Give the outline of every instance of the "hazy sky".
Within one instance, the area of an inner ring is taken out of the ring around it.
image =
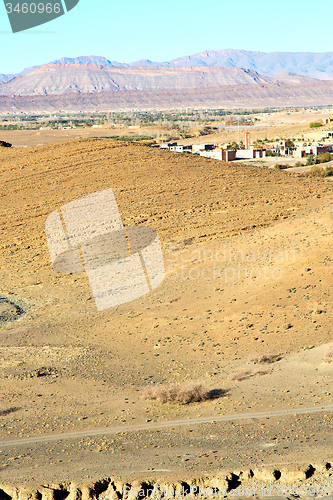
[[[333,0],[323,0],[316,2],[305,0],[200,0],[171,0],[164,2],[145,0],[80,0],[79,4],[67,14],[45,25],[20,33],[12,34],[4,5],[0,4],[0,73],[13,73],[21,71],[24,67],[46,63],[65,56],[98,55],[121,62],[130,62],[142,59],[161,61],[169,60],[180,56],[193,54],[205,50],[216,50],[229,48],[261,51],[265,52],[282,51],[299,51],[322,52],[333,51],[333,42],[332,31],[329,23],[333,13]]]

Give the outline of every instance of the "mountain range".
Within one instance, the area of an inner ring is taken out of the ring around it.
[[[0,96],[0,111],[6,113],[40,113],[77,112],[81,111],[92,112],[102,112],[113,111],[179,109],[189,108],[200,109],[215,109],[219,108],[228,109],[250,109],[268,107],[302,107],[331,105],[333,101],[333,81],[313,81],[304,83],[290,84],[280,82],[263,84],[230,85],[215,87],[176,90],[142,91],[137,90],[119,91],[107,91],[91,93],[70,93],[58,95],[14,96]]]
[[[226,107],[299,106],[328,105],[333,103],[333,53],[269,53],[231,50],[207,51],[161,63],[143,60],[127,64],[109,60],[98,56],[84,56],[76,58],[63,58],[44,65],[26,68],[19,75],[3,75],[0,85],[0,111],[4,112],[29,110],[54,110],[58,109],[77,110],[94,110],[157,109],[183,107]]]
[[[37,95],[57,95],[71,93],[93,93],[105,91],[138,91],[181,90],[196,88],[220,87],[231,85],[245,85],[274,83],[280,81],[291,83],[298,83],[316,81],[307,77],[290,74],[281,74],[274,77],[265,77],[252,70],[226,67],[154,67],[149,66],[143,67],[125,67],[99,66],[95,64],[48,64],[35,69],[26,75],[17,77],[5,83],[0,83],[0,95],[32,96]]]
[[[281,73],[291,73],[321,80],[329,80],[333,79],[333,52],[314,53],[308,52],[274,52],[268,53],[256,51],[252,51],[229,49],[225,50],[207,50],[193,55],[180,57],[170,61],[158,62],[145,59],[128,63],[122,63],[99,56],[84,56],[72,58],[64,57],[47,64],[59,65],[70,64],[89,64],[106,66],[127,68],[139,66],[142,67],[190,67],[230,67],[246,69],[250,69],[262,75],[271,77]],[[7,82],[18,76],[24,76],[40,66],[32,66],[17,74],[0,74],[0,81]]]

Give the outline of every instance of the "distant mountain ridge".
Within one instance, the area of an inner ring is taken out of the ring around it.
[[[141,111],[152,110],[193,108],[198,109],[214,109],[218,108],[229,109],[241,108],[245,109],[271,107],[309,106],[323,106],[330,105],[333,101],[333,81],[312,81],[303,83],[291,84],[277,82],[266,84],[238,85],[180,90],[138,91],[107,91],[83,94],[79,93],[70,93],[58,95],[10,96],[0,96],[0,108],[2,112],[57,113],[61,110],[68,112],[89,111],[93,112],[122,111],[136,110]]]
[[[100,56],[82,56],[73,58],[66,57],[53,61],[47,64],[88,64],[108,66],[117,67],[128,67],[131,65],[123,63],[120,63],[116,61],[111,61],[105,58]]]
[[[161,67],[230,67],[246,69],[250,69],[264,76],[268,76],[272,77],[281,73],[291,73],[321,80],[329,80],[333,79],[333,52],[314,53],[308,52],[274,52],[268,53],[256,51],[239,50],[231,49],[226,49],[222,50],[206,50],[193,55],[179,57],[170,61],[158,62],[145,59],[128,63],[124,63],[113,61],[101,56],[83,56],[71,58],[66,57],[53,61],[48,64],[90,64],[106,66],[127,68],[140,66]],[[5,82],[10,80],[15,77],[27,74],[38,66],[25,69],[17,75],[12,75],[0,74],[0,81]]]
[[[227,49],[228,50],[205,51],[189,56],[181,57],[173,60],[168,63],[161,63],[162,65],[181,66],[213,66],[240,67],[254,70],[263,75],[272,76],[281,73],[288,72],[323,80],[333,79],[333,52],[321,53],[299,52],[274,52],[270,53],[241,50]]]
[[[104,91],[139,91],[180,90],[196,88],[204,88],[233,85],[245,85],[273,83],[273,79],[263,76],[252,70],[237,68],[209,67],[117,67],[92,64],[58,64],[42,65],[24,76],[20,76],[0,85],[0,95],[28,96],[43,95],[58,95],[70,93],[94,93]],[[288,81],[292,78],[288,76]],[[301,77],[302,81],[306,77]]]
[[[317,79],[327,80],[333,78],[333,52],[321,53],[299,52],[276,52],[268,53],[256,51],[252,51],[229,49],[223,50],[207,50],[193,55],[176,58],[170,61],[158,62],[144,59],[127,64],[121,63],[96,56],[72,58],[64,58],[57,61],[53,61],[53,63],[70,63],[79,64],[83,63],[94,64],[99,64],[124,67],[139,66],[171,67],[204,66],[234,67],[246,69],[251,69],[263,75],[270,76],[274,76],[280,73],[293,73]]]

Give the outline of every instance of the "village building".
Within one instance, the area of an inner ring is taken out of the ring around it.
[[[309,146],[298,146],[294,152],[293,156],[302,158],[306,156],[311,155],[317,156],[318,154],[325,153],[331,149],[328,145],[318,144],[315,143]]]
[[[193,144],[192,147],[192,152],[195,153],[200,153],[200,151],[210,151],[214,149],[214,145],[212,144]]]
[[[328,124],[333,122],[333,118],[325,118],[321,120],[323,124]]]
[[[192,150],[192,145],[177,145],[177,143],[174,145],[170,146],[169,150],[171,151],[183,153],[181,152],[190,151]]]
[[[210,151],[200,151],[200,156],[206,157],[222,161],[232,161],[236,159],[236,151],[232,149],[214,148],[216,149],[214,149]]]
[[[236,158],[239,159],[258,158],[262,158],[266,157],[266,150],[264,149],[257,149],[251,148],[253,149],[243,149],[237,150],[236,154]]]
[[[177,145],[177,142],[171,142],[167,143],[163,143],[160,145],[160,149],[170,149],[172,147]]]

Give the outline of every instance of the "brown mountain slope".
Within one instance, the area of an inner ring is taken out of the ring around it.
[[[185,90],[135,91],[101,92],[86,94],[70,94],[42,96],[0,96],[0,112],[48,112],[52,113],[61,110],[68,112],[87,111],[149,110],[154,109],[174,109],[188,107],[197,108],[254,108],[267,107],[312,106],[331,105],[333,101],[333,81],[318,81],[309,83],[288,84],[278,82],[269,84],[241,85],[233,85],[205,88],[196,88]]]
[[[27,75],[18,77],[1,86],[1,94],[6,95],[42,95],[72,93],[93,93],[102,91],[139,90],[184,89],[212,87],[216,86],[260,83],[259,84],[270,82],[270,78],[261,76],[256,71],[237,68],[205,67],[186,67],[176,68],[154,67],[141,67],[121,68],[106,66],[100,66],[88,64],[76,64],[58,65],[48,64],[36,69]]]

